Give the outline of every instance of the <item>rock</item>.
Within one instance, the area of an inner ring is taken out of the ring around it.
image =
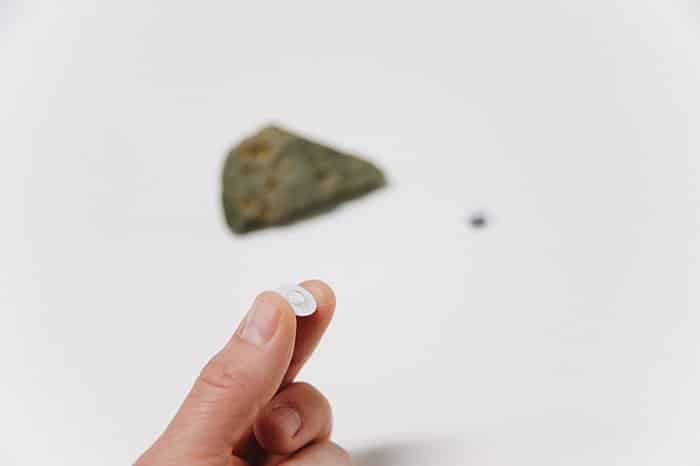
[[[229,152],[223,171],[222,182],[222,196],[226,221],[234,232],[243,233],[270,226],[286,224],[329,209],[347,200],[363,195],[384,185],[385,178],[382,172],[371,163],[301,137],[274,126],[269,126],[243,141]]]

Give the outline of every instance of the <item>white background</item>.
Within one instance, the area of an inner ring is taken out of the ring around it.
[[[4,1],[0,14],[0,465],[128,465],[167,423],[200,368],[228,337],[256,293],[288,281],[319,277],[334,285],[338,299],[337,318],[304,376],[334,401],[337,441],[358,453],[360,463],[496,465],[700,465],[700,81],[700,7],[692,1],[563,0],[283,2],[204,1]],[[299,225],[236,238],[224,228],[219,201],[219,172],[228,146],[270,120],[375,159],[389,173],[390,188]],[[494,220],[486,230],[470,230],[464,217],[483,208]]]

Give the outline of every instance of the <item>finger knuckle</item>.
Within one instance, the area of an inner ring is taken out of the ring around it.
[[[305,382],[294,382],[290,387],[291,390],[296,393],[302,395],[316,399],[326,399],[322,392],[312,384]]]
[[[332,405],[326,396],[319,390],[311,384],[304,382],[296,382],[290,387],[292,396],[308,400],[315,411],[324,414],[318,419],[323,419],[323,427],[320,428],[317,435],[321,438],[328,438],[331,434],[333,422]]]
[[[337,462],[338,466],[350,466],[352,463],[352,459],[349,453],[344,449],[337,444],[333,442],[328,442],[327,447],[333,456],[337,458]]]
[[[320,393],[318,389],[311,384],[307,382],[295,382],[290,385],[290,389],[298,391],[305,393]]]
[[[243,371],[239,368],[225,362],[218,357],[214,357],[202,370],[199,375],[198,381],[202,384],[214,390],[229,393],[247,393],[257,385],[257,382],[252,375]]]

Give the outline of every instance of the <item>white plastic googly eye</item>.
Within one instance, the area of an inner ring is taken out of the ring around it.
[[[284,285],[275,290],[275,292],[282,296],[290,305],[297,316],[302,317],[308,316],[316,312],[317,304],[312,294],[304,288],[297,285]]]

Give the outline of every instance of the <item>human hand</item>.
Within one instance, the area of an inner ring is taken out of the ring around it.
[[[332,421],[330,405],[323,395],[310,385],[294,382],[294,378],[312,353],[331,320],[335,305],[333,290],[321,281],[309,281],[300,284],[313,295],[317,303],[317,311],[310,316],[297,319],[286,300],[274,292],[264,292],[258,296],[248,314],[224,348],[212,358],[202,371],[174,418],[154,444],[136,461],[135,466],[322,466],[350,466],[349,456],[339,447],[329,441]]]

